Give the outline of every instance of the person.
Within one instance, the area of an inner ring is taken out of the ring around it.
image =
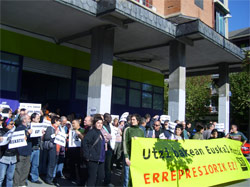
[[[211,135],[209,139],[214,139],[218,138],[218,130],[217,129],[213,129],[211,132]]]
[[[144,137],[146,137],[147,133],[146,128],[147,120],[143,117],[142,117],[140,122],[140,126],[139,127],[143,130],[144,134]]]
[[[186,125],[187,128],[186,129],[187,133],[189,138],[191,138],[192,132],[192,125],[189,121]]]
[[[31,166],[30,171],[30,181],[33,183],[42,184],[42,183],[39,179],[39,167],[40,149],[41,137],[31,137],[30,140],[32,144],[32,151],[30,159]],[[39,123],[40,119],[40,115],[37,113],[33,113],[30,118],[32,123]]]
[[[129,168],[131,164],[130,158],[131,156],[131,144],[132,138],[139,137],[144,137],[144,133],[142,129],[139,128],[140,118],[141,117],[137,114],[133,114],[132,116],[131,114],[131,126],[126,128],[124,131],[123,138],[123,148],[125,160],[124,167],[124,179],[123,186],[126,187],[129,185],[130,186],[132,186],[131,179],[130,175]]]
[[[117,168],[121,168],[120,163],[120,161],[122,153],[122,128],[119,127],[118,120],[119,119],[115,118],[113,124],[114,128],[113,126],[114,138],[113,135],[112,136],[112,140],[114,139],[115,143],[114,146],[112,162],[112,167],[114,162],[115,163]],[[112,130],[111,131],[112,133]]]
[[[57,116],[53,116],[51,119],[52,126],[47,127],[46,132],[44,136],[44,158],[45,156],[44,162],[48,161],[47,164],[47,172],[45,180],[45,184],[46,183],[50,185],[53,185],[54,174],[54,170],[57,162],[57,153],[56,144],[54,143],[55,137],[59,132],[60,118]],[[45,147],[45,146],[47,144],[51,145],[46,148]]]
[[[150,138],[159,138],[160,134],[164,131],[161,129],[161,122],[158,120],[157,119],[154,123],[153,128],[154,126],[154,130],[148,130],[147,133],[147,137]]]
[[[14,186],[26,186],[26,182],[29,174],[30,166],[30,159],[32,151],[32,143],[30,140],[30,134],[32,133],[32,129],[29,129],[28,131],[28,125],[30,121],[30,117],[26,114],[20,118],[20,120],[22,123],[16,129],[16,131],[20,131],[24,130],[25,131],[25,135],[27,139],[27,145],[22,147],[19,147],[17,148],[18,152],[19,161],[17,162],[14,175]]]
[[[207,131],[206,129],[203,133],[203,139],[209,139],[211,135],[212,130],[215,128],[214,124],[210,123],[207,125]]]
[[[83,149],[83,155],[85,159],[87,162],[88,173],[87,186],[102,186],[102,182],[104,178],[104,171],[105,151],[105,141],[104,137],[101,132],[101,130],[103,127],[103,121],[101,117],[99,116],[95,116],[93,122],[93,127],[86,135],[83,140],[83,145],[82,143]]]
[[[176,120],[173,122],[179,124],[181,122],[178,120]]]
[[[93,118],[90,116],[86,116],[84,119],[84,130],[85,128],[84,134],[88,134],[86,133],[92,128],[93,122]]]
[[[204,127],[201,123],[197,123],[196,126],[195,130],[196,128],[196,133],[194,134],[193,139],[202,140],[203,140],[203,137]]]
[[[65,159],[65,148],[64,146],[60,146],[59,154],[58,157],[56,166],[54,172],[54,177],[63,178],[63,179],[65,178],[63,174],[64,163]],[[67,134],[68,134],[68,129],[67,124],[68,122],[66,117],[62,115],[60,119],[61,123],[59,127],[59,131],[64,133]]]
[[[10,149],[8,148],[8,144],[7,144],[3,146],[0,146],[0,185],[1,187],[6,176],[6,187],[12,187],[13,185],[13,179],[16,165],[17,161],[17,156],[16,158],[17,153],[17,149]],[[6,122],[4,122],[3,126],[0,130],[0,142],[4,140],[3,139],[2,137],[7,133],[9,133],[14,132],[15,128],[14,122],[13,120],[9,120]]]
[[[110,114],[109,113],[105,113],[104,116],[103,129],[108,133],[106,134],[110,136],[110,138],[107,142],[106,140],[107,146],[105,154],[105,172],[104,185],[110,185],[111,183],[111,163],[113,150],[111,146],[112,134],[115,134],[111,131],[114,130],[111,128],[112,124],[111,125],[112,118]],[[102,132],[104,132],[103,130]]]
[[[242,132],[238,131],[238,126],[236,124],[232,124],[231,128],[230,133],[227,134],[226,137],[227,138],[240,141],[242,142],[242,146],[244,146],[244,145],[247,141],[248,140],[244,134]]]
[[[186,129],[186,122],[184,121],[182,121],[181,124],[183,127],[184,140],[185,139],[189,139],[188,133]]]
[[[169,120],[165,120],[163,126],[163,133],[160,134],[159,138],[162,139],[173,139],[174,134],[169,130]]]
[[[173,137],[174,137],[174,140],[184,140],[185,139],[184,134],[184,129],[183,124],[177,124],[175,128],[175,133]]]
[[[71,179],[76,180],[77,180],[77,183],[80,184],[80,166],[81,162],[80,147],[70,147],[68,148],[69,158],[70,176]],[[78,119],[74,119],[72,122],[72,130],[75,131],[76,135],[75,139],[82,141],[84,137],[84,130],[81,126],[80,128],[80,122]]]

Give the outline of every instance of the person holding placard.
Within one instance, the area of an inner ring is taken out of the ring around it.
[[[14,176],[14,186],[26,186],[26,181],[28,177],[30,168],[30,158],[32,151],[32,144],[30,140],[30,135],[32,132],[32,130],[30,128],[28,131],[28,125],[30,122],[30,117],[26,114],[20,118],[20,120],[22,123],[16,129],[16,131],[25,131],[25,135],[27,139],[27,145],[18,148],[19,161],[17,163]]]
[[[30,177],[31,182],[39,184],[43,184],[42,183],[39,179],[39,163],[40,151],[40,147],[41,137],[32,137],[30,139],[32,143],[32,151],[30,161],[31,162]],[[31,116],[31,122],[34,123],[39,124],[40,119],[40,115],[37,113],[33,113]],[[44,134],[44,131],[43,132]]]
[[[0,146],[0,186],[2,186],[6,174],[6,187],[13,186],[13,180],[16,164],[17,160],[16,156],[17,154],[17,150],[15,149],[10,149],[8,148],[8,144],[7,144],[3,146]],[[11,131],[14,131],[15,129],[14,122],[11,120],[9,120],[3,124],[3,128],[1,129],[0,130],[0,144],[2,140],[3,142],[3,135],[5,135]]]
[[[79,147],[69,147],[68,150],[69,156],[69,160],[70,166],[69,164],[70,170],[70,178],[74,180],[77,180],[78,183],[80,183],[80,166],[81,162],[80,151],[81,146],[80,148],[81,143],[79,143]],[[70,133],[71,132],[73,131],[75,135],[76,136],[72,137],[74,139],[68,141],[77,141],[81,142],[83,139],[84,130],[81,126],[80,128],[80,122],[78,119],[74,119],[72,122],[72,129],[70,129]]]
[[[57,162],[56,144],[54,143],[55,137],[59,132],[60,118],[56,116],[53,116],[51,120],[52,126],[50,126],[48,127],[44,136],[44,141],[43,145],[44,153],[43,157],[48,158],[43,160],[46,164],[47,159],[48,161],[47,168],[47,172],[46,176],[45,181],[47,184],[53,185],[53,183],[54,175],[53,177],[55,167]]]

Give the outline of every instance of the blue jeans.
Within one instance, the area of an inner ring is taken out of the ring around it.
[[[39,176],[39,163],[40,151],[39,149],[37,150],[33,150],[31,156],[30,160],[31,164],[31,168],[30,172],[31,180],[32,181],[34,182],[38,180]]]
[[[13,185],[13,180],[15,169],[16,164],[8,164],[0,163],[0,187],[2,187],[2,184],[4,180],[6,174],[6,187],[12,187]]]
[[[55,168],[53,173],[53,177],[62,177],[63,176],[63,172],[61,171],[63,171],[64,163],[64,155],[59,155],[57,160],[58,160]]]
[[[128,187],[130,174],[130,167],[126,164],[125,159],[124,157],[124,178],[123,187]]]

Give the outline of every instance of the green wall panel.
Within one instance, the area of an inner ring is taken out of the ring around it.
[[[28,36],[13,32],[1,29],[0,31],[1,37],[1,50],[4,51],[17,54],[28,57],[55,63],[73,67],[89,70],[90,60],[90,55],[81,51],[63,46],[58,45],[45,41]]]
[[[21,34],[1,29],[0,28],[0,35],[1,41],[0,50],[32,58],[46,61],[64,65],[78,68],[82,69],[89,70],[90,64],[90,54],[74,49],[67,47],[55,44],[35,38]],[[163,87],[164,83],[164,77],[162,74],[154,72],[141,68],[120,62],[114,60],[113,69],[113,76],[145,83],[151,84],[157,86]]]

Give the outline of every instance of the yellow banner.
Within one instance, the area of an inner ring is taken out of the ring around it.
[[[223,138],[224,139],[204,140],[189,140],[181,141],[165,140],[150,138],[138,138],[132,140],[131,165],[130,169],[131,173],[133,186],[137,187],[142,186],[162,186],[166,187],[177,186],[185,187],[189,186],[196,187],[210,186],[242,179],[250,178],[250,166],[246,158],[242,155],[240,147],[242,142]]]

